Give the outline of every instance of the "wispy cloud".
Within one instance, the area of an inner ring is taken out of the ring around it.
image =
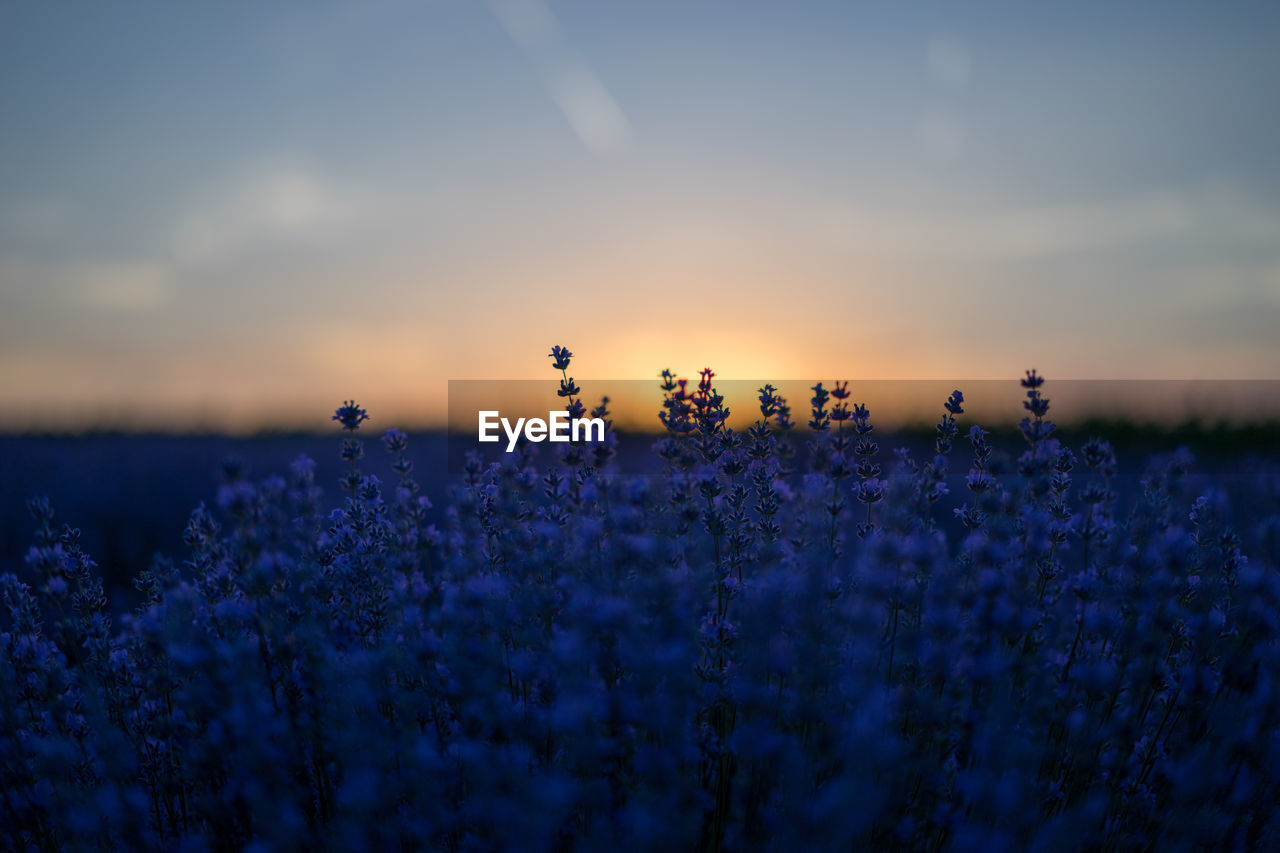
[[[173,256],[182,265],[208,264],[250,250],[274,244],[324,239],[368,215],[371,204],[368,194],[324,180],[312,171],[293,165],[284,165],[252,172],[233,182],[230,188],[212,191],[182,217],[173,235]]]
[[[89,210],[70,215],[72,204],[53,200],[0,209],[4,240],[0,247],[0,292],[9,304],[60,306],[75,310],[115,314],[156,312],[170,307],[191,281],[209,271],[222,272],[230,265],[252,262],[258,252],[281,249],[296,257],[298,250],[351,236],[363,226],[382,228],[396,215],[371,192],[332,179],[294,163],[242,170],[238,176],[193,192],[175,215],[176,226],[145,241],[151,246],[94,243],[85,234],[104,223]]]
[[[828,235],[874,254],[988,261],[1029,260],[1125,248],[1140,248],[1179,239],[1231,248],[1250,247],[1280,252],[1280,212],[1243,194],[1222,188],[1203,190],[1170,190],[1105,199],[1082,204],[934,212],[917,210],[900,213],[885,210],[833,209],[818,219],[825,222]]]
[[[174,271],[166,262],[143,258],[126,259],[106,258],[92,261],[38,260],[12,254],[0,259],[0,293],[8,304],[28,309],[40,305],[113,314],[143,314],[163,309],[172,299],[176,290]]]
[[[74,300],[85,306],[107,312],[148,312],[163,308],[172,298],[176,289],[173,274],[166,264],[150,261],[102,263],[71,270],[69,276],[73,282]]]
[[[496,16],[512,39],[523,49],[540,73],[553,99],[584,146],[599,157],[626,147],[631,137],[631,127],[627,117],[596,73],[571,53],[564,41],[554,14],[542,0],[492,0],[491,4]]]

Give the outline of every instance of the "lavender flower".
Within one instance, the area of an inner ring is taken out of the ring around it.
[[[566,370],[574,354],[566,348],[558,345],[552,347],[549,357],[553,359],[553,368],[561,371]]]
[[[352,401],[346,401],[336,411],[331,419],[340,422],[344,430],[354,431],[358,429],[361,423],[369,418],[367,411],[359,407]]]

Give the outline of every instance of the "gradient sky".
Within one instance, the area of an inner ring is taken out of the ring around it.
[[[447,379],[549,377],[549,345],[570,345],[578,377],[647,378],[666,366],[688,375],[707,364],[735,378],[1014,378],[1031,365],[1053,378],[1280,378],[1280,6],[1273,3],[1137,3],[539,2],[76,3],[17,0],[0,8],[0,429],[97,423],[221,428],[290,423],[320,426],[342,398],[355,397],[385,425],[425,423],[443,414]]]

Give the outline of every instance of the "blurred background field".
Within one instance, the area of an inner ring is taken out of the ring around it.
[[[99,563],[116,609],[131,606],[135,599],[131,578],[148,566],[155,553],[182,559],[186,551],[181,535],[191,511],[202,502],[216,510],[219,486],[230,461],[251,481],[288,473],[290,463],[303,453],[317,462],[317,481],[324,490],[323,506],[338,506],[342,496],[337,482],[345,466],[338,458],[340,439],[336,433],[327,435],[295,433],[241,436],[99,433],[80,435],[0,435],[0,573],[13,572],[31,581],[22,559],[31,541],[32,526],[24,506],[29,497],[49,496],[60,522],[79,528],[86,551]],[[1280,425],[1184,425],[1168,429],[1117,421],[1091,421],[1059,432],[1068,445],[1077,447],[1092,434],[1106,436],[1116,448],[1120,468],[1116,483],[1123,502],[1138,496],[1150,460],[1185,446],[1195,455],[1190,482],[1217,483],[1248,502],[1269,489],[1273,500],[1280,500]],[[435,503],[428,518],[440,524],[449,487],[462,482],[458,459],[477,444],[433,430],[411,434],[408,454],[424,492]],[[661,474],[661,462],[651,449],[657,434],[621,433],[614,468],[622,475]],[[925,429],[902,429],[878,435],[888,466],[893,466],[888,450],[907,446],[917,458],[928,458],[934,435]],[[389,462],[372,432],[365,437],[366,457],[359,466],[388,483],[395,481]],[[1016,429],[993,430],[993,441],[1008,457],[1022,451]],[[963,500],[963,461],[969,448],[961,441],[951,485],[952,497]],[[802,461],[806,430],[798,428],[795,437]],[[554,451],[544,444],[538,458],[550,461]],[[489,447],[486,461],[495,461],[503,455]],[[1247,514],[1252,507],[1247,502],[1236,509]]]

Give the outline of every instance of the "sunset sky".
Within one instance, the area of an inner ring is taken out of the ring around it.
[[[387,424],[423,425],[443,419],[448,379],[550,378],[549,346],[569,345],[577,377],[639,379],[711,365],[732,379],[1014,378],[1033,365],[1052,379],[1280,379],[1280,5],[1272,3],[925,3],[424,1],[267,3],[7,2],[0,18],[0,429],[104,425],[221,429],[290,424],[320,427],[341,400],[354,397]]]

